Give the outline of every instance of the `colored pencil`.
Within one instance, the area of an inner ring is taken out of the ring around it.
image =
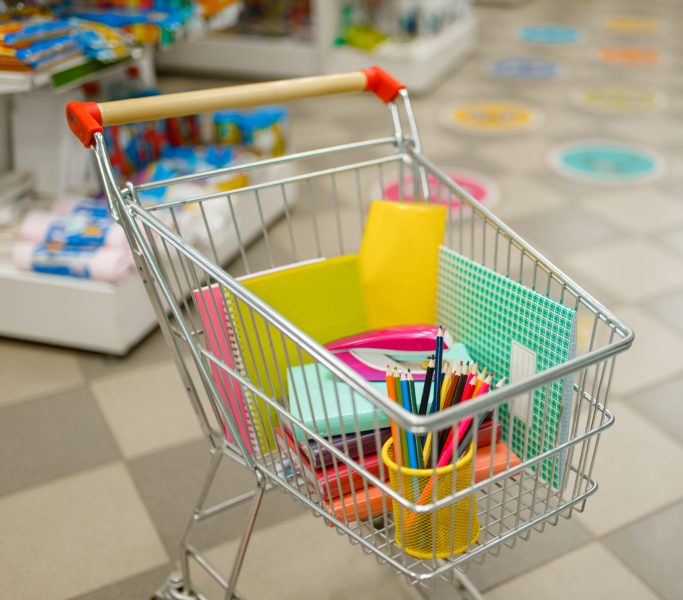
[[[399,467],[403,466],[402,461],[401,446],[400,431],[395,421],[391,420],[391,425],[395,462]],[[389,398],[396,403],[396,396],[392,372],[391,371],[390,365],[387,365],[386,378],[387,391]]]
[[[435,363],[434,356],[430,357],[428,366],[426,370],[424,383],[419,410],[419,415],[425,415],[427,412],[429,401],[430,390],[433,376],[434,372],[434,367]]]
[[[417,414],[416,405],[417,403],[414,379],[409,368],[407,376],[410,396],[411,404],[414,414]],[[421,441],[417,435],[413,435],[414,441],[415,443],[416,457],[419,469],[423,469],[424,465],[422,453]]]
[[[458,424],[457,431],[455,427],[451,428],[448,441],[437,464],[437,468],[445,466],[450,462],[453,455],[454,447],[454,437],[455,439],[455,450],[460,451],[459,443],[463,438],[472,421],[472,417],[468,417]],[[432,492],[434,479],[430,479],[424,489],[417,503],[423,505]],[[413,513],[407,518],[406,526],[410,527],[418,513]],[[480,426],[488,416],[486,413],[476,425]],[[504,377],[496,386],[497,389],[504,384]],[[480,390],[479,395],[482,395],[488,391]]]
[[[408,466],[407,463],[409,455],[408,450],[407,438],[405,430],[401,429],[399,432],[401,443],[401,454],[403,466]],[[401,405],[405,407],[401,391],[400,376],[397,368],[394,368],[393,375],[396,401]]]
[[[409,467],[414,469],[419,467],[416,453],[417,449],[414,435],[411,431],[406,431],[407,454],[409,461]],[[408,381],[405,372],[401,375],[400,382],[403,407],[406,411],[411,411],[411,405]]]
[[[462,395],[469,375],[471,371],[471,365],[467,364],[465,370],[459,379],[458,384],[451,405],[458,404],[462,399]]]
[[[456,373],[452,379],[448,395],[442,409],[443,411],[453,405],[456,393],[460,380],[465,378],[462,368],[462,360],[457,368]],[[445,429],[440,431],[437,440],[436,455],[438,456],[440,451],[444,446],[450,429]]]
[[[479,375],[477,379],[476,386],[474,392],[474,396],[476,396],[478,391],[483,384],[486,378],[487,369],[485,367],[479,374]]]
[[[435,370],[434,379],[435,385],[433,385],[433,399],[430,411],[430,415],[437,411],[439,407],[440,394],[442,377],[443,347],[443,327],[439,325],[436,338],[435,361]]]

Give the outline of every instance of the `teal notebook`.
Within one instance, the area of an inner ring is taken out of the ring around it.
[[[337,378],[325,367],[316,363],[311,363],[306,365],[293,367],[287,370],[287,386],[290,412],[295,417],[322,436],[346,434],[390,426],[389,417],[358,393],[352,394],[351,388]],[[450,361],[470,360],[467,350],[462,344],[454,344],[452,348],[444,352],[444,359]],[[386,396],[386,382],[382,381],[368,382],[381,394]],[[416,381],[415,386],[418,403],[422,393],[424,381]],[[297,440],[301,440],[307,437],[306,433],[299,428],[293,426]]]
[[[573,310],[443,246],[440,250],[437,290],[437,317],[450,331],[454,338],[466,345],[473,359],[499,377],[505,376],[511,382],[519,381],[574,358],[576,350],[576,314]],[[527,460],[566,441],[569,433],[573,381],[570,376],[542,387],[531,394],[521,395],[500,408],[499,416],[504,437],[520,460]],[[542,477],[558,488],[562,482],[566,452],[560,452],[556,458],[540,462]]]

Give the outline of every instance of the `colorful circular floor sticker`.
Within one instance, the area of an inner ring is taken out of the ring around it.
[[[487,68],[488,73],[496,77],[507,80],[534,81],[551,80],[559,77],[562,70],[559,64],[551,60],[533,57],[510,57],[496,60],[490,63]]]
[[[499,135],[522,133],[536,128],[542,124],[544,114],[538,109],[523,102],[508,100],[471,100],[458,104],[442,112],[442,121],[448,126],[457,130],[476,134]]]
[[[551,24],[540,24],[538,25],[530,25],[522,27],[519,31],[519,39],[528,43],[550,45],[562,45],[573,44],[579,42],[581,38],[581,31],[575,27]]]
[[[607,46],[599,48],[598,53],[598,57],[601,62],[614,65],[633,66],[652,66],[661,64],[662,60],[662,53],[656,49],[636,46]]]
[[[571,100],[577,106],[594,112],[617,115],[645,113],[660,110],[666,105],[666,96],[656,90],[633,83],[619,83],[603,82],[576,88],[571,91]]]
[[[644,183],[658,178],[664,173],[665,167],[664,159],[654,151],[639,145],[609,140],[581,140],[556,147],[550,154],[550,164],[559,174],[586,182],[604,184]]]
[[[499,189],[496,183],[490,178],[478,172],[457,168],[447,167],[443,169],[450,179],[462,188],[477,201],[490,208],[499,202]],[[448,188],[431,174],[426,177],[430,198],[432,202],[451,206],[453,211],[460,211],[462,203],[464,213],[469,213],[469,208],[466,203],[460,202],[457,196],[450,192]],[[372,197],[381,197],[386,200],[397,201],[401,199],[401,190],[398,179],[385,183],[383,191],[379,182],[374,186]],[[414,188],[412,174],[407,172],[403,178],[403,200],[412,201]]]
[[[628,16],[618,16],[607,19],[605,23],[606,29],[614,33],[629,35],[651,35],[659,33],[661,31],[659,22],[655,19],[642,17]]]

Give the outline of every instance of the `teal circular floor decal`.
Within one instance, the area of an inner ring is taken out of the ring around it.
[[[565,176],[587,182],[602,184],[618,184],[647,182],[657,178],[663,174],[665,167],[663,158],[655,152],[640,145],[608,140],[583,140],[565,144],[556,148],[551,152],[550,159],[551,166],[559,173]]]
[[[561,74],[561,67],[556,62],[547,59],[532,57],[509,57],[496,60],[490,63],[487,68],[488,73],[495,77],[508,80],[531,81],[538,81],[555,79]]]
[[[580,41],[581,37],[581,32],[576,27],[550,24],[542,24],[538,25],[530,25],[522,27],[519,31],[519,37],[522,41],[535,44],[556,45],[574,44]]]

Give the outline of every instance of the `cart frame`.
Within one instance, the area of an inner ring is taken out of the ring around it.
[[[583,509],[586,500],[598,487],[591,475],[601,433],[615,422],[606,404],[616,355],[630,347],[634,332],[479,203],[423,155],[415,117],[405,88],[377,67],[365,71],[106,103],[70,103],[66,111],[69,124],[86,147],[92,147],[112,216],[123,227],[140,274],[209,447],[211,457],[206,477],[180,544],[180,573],[173,574],[155,597],[166,600],[204,597],[192,584],[190,559],[210,574],[225,591],[225,598],[239,597],[235,588],[265,490],[276,488],[286,491],[376,559],[432,594],[444,582],[454,583],[473,598],[481,597],[463,572],[470,560],[480,561],[519,540]],[[349,225],[339,215],[346,196],[355,196],[360,230],[367,212],[361,181],[369,172],[378,176],[381,184],[392,169],[398,174],[402,200],[437,201],[445,194],[448,207],[447,245],[493,269],[569,306],[584,317],[585,340],[575,358],[463,404],[426,416],[413,415],[386,398],[322,346],[241,284],[237,274],[258,271],[249,257],[248,246],[255,243],[265,255],[265,267],[279,267],[302,259],[296,216],[301,214],[301,190],[307,191],[309,210],[304,225],[313,229],[315,245],[305,256],[324,257],[348,252]],[[337,382],[347,385],[354,402],[361,399],[373,405],[376,446],[380,450],[380,419],[386,417],[417,436],[453,427],[458,421],[492,411],[494,426],[503,418],[500,408],[520,397],[549,389],[551,383],[572,376],[571,430],[567,439],[532,457],[523,457],[519,465],[508,467],[468,486],[427,503],[410,502],[388,484],[385,473],[373,474],[357,459],[333,446],[331,437],[302,421],[272,383],[278,373],[266,373],[267,382],[243,372],[206,345],[207,335],[229,335],[229,331],[206,331],[196,316],[201,301],[193,292],[217,285],[242,307],[235,318],[242,326],[258,317],[266,323],[266,339],[247,339],[244,351],[264,358],[279,342],[285,347],[286,369],[306,359],[329,371]],[[374,92],[387,104],[393,130],[388,136],[292,154],[146,184],[120,186],[111,166],[102,134],[103,126],[362,90]],[[242,438],[241,426],[274,432],[280,419],[289,421],[331,454],[336,482],[340,465],[359,478],[366,493],[371,486],[382,491],[382,511],[364,520],[353,488],[350,508],[339,516],[306,482],[297,466],[303,458],[284,448],[265,448]],[[469,542],[466,551],[446,559],[417,559],[407,555],[396,542],[406,533],[394,531],[391,501],[417,514],[431,514],[477,495],[483,535]],[[190,541],[193,526],[249,501],[249,512],[230,575],[223,576]],[[242,188],[152,204],[145,202],[145,192],[239,172],[254,174],[255,180]],[[206,500],[221,461],[226,456],[254,472],[255,489],[206,508]],[[234,233],[227,255],[207,217],[212,202],[229,209]],[[267,406],[269,413],[240,416],[226,406],[225,398],[239,390]],[[188,242],[180,212],[184,207],[195,207],[205,235],[198,242]],[[290,248],[278,255],[269,236],[273,203],[283,215],[279,229]],[[565,464],[560,486],[542,478],[540,464],[546,461]],[[248,206],[257,231],[245,235],[238,224],[240,206]],[[285,164],[300,166],[300,174],[272,177]],[[222,389],[215,372],[226,373],[230,390]],[[221,266],[235,255],[231,275]],[[319,224],[327,217],[330,227]],[[338,183],[347,177],[349,186]]]

